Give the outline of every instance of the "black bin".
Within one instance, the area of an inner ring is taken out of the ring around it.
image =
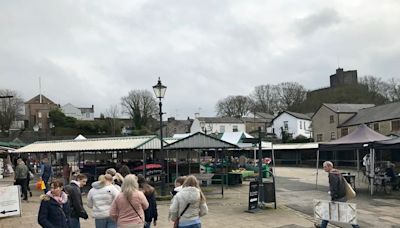
[[[275,186],[273,181],[266,181],[264,182],[263,183],[263,198],[265,203],[272,203],[272,202],[276,203],[276,197],[275,190]]]

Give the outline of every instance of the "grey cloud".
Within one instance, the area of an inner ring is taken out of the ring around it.
[[[338,13],[335,9],[324,9],[314,14],[312,14],[308,16],[297,20],[296,24],[298,33],[301,35],[310,35],[321,29],[328,28],[333,25],[338,23],[342,20],[341,19]]]

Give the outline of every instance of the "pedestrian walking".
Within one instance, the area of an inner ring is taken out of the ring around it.
[[[89,208],[92,208],[92,215],[95,220],[95,224],[96,228],[116,228],[117,224],[111,219],[110,214],[110,210],[112,203],[117,196],[120,192],[112,183],[112,177],[110,174],[100,175],[98,181],[92,183],[92,188],[89,192],[87,198],[87,204]]]
[[[110,174],[113,178],[113,183],[114,185],[118,185],[119,187],[122,186],[122,185],[124,178],[119,172],[118,174],[114,168],[110,168],[106,170],[106,174]]]
[[[149,207],[144,211],[145,217],[145,221],[146,223],[145,228],[150,228],[151,226],[152,221],[155,227],[156,225],[157,227],[157,221],[158,215],[156,199],[155,194],[155,189],[149,184],[148,183],[143,175],[139,174],[138,176],[138,180],[139,188],[144,194],[149,204]]]
[[[178,227],[183,228],[201,228],[201,223],[200,218],[208,213],[208,208],[206,203],[206,199],[199,186],[199,183],[196,177],[192,175],[189,175],[182,186],[182,188],[174,197],[171,205],[169,209],[169,218],[176,223]]]
[[[171,194],[174,196],[182,189],[183,185],[183,184],[185,181],[187,177],[185,176],[178,176],[180,177],[176,178],[174,185],[175,187],[173,191],[171,191]]]
[[[64,166],[63,167],[63,174],[64,184],[67,185],[69,184],[70,180],[71,172],[71,168],[69,164],[70,163],[65,162]]]
[[[324,161],[323,166],[324,171],[328,173],[329,185],[329,193],[331,197],[331,201],[342,202],[347,202],[345,185],[344,181],[345,181],[341,174],[339,170],[335,169],[334,170],[333,163],[329,161]],[[326,228],[329,222],[328,220],[322,220],[321,225],[315,224],[315,228],[316,227]],[[352,225],[352,227],[354,227],[358,228],[360,226],[356,225]]]
[[[40,196],[41,202],[38,215],[38,222],[42,227],[47,228],[70,228],[68,218],[69,211],[68,198],[67,194],[63,192],[63,181],[54,179],[50,185],[50,191]]]
[[[15,177],[14,175],[15,180],[15,184],[21,186],[21,191],[23,196],[23,200],[28,200],[27,187],[27,176],[29,175],[29,171],[27,166],[25,165],[24,161],[20,158],[18,159],[17,160],[17,165],[15,171]]]
[[[68,197],[70,204],[70,217],[69,219],[71,228],[80,228],[80,218],[82,218],[86,220],[88,217],[87,213],[84,208],[83,205],[82,201],[81,188],[86,185],[87,179],[86,175],[82,174],[78,174],[76,178],[76,180],[72,180],[70,184],[66,186],[65,187],[65,191],[68,195]]]
[[[51,166],[51,164],[49,164],[48,158],[44,158],[42,161],[40,175],[41,180],[43,180],[45,185],[44,194],[45,194],[48,192],[49,182],[51,179],[53,175],[53,170]]]
[[[34,169],[32,169],[31,165],[28,159],[27,158],[23,158],[23,160],[28,169],[28,172],[26,184],[27,192],[29,192],[29,196],[32,197],[32,192],[30,186],[30,182],[32,178],[33,180],[34,176]]]
[[[119,170],[119,172],[122,176],[123,177],[125,178],[128,174],[131,174],[130,170],[128,166],[124,164],[124,165],[121,166]]]
[[[123,228],[143,228],[145,224],[144,211],[150,206],[143,192],[140,191],[138,186],[137,177],[134,175],[130,174],[126,176],[122,185],[122,191],[117,197],[114,201],[111,207],[110,211],[110,215],[113,220],[117,222],[118,227]]]

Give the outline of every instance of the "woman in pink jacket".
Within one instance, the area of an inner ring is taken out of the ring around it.
[[[110,217],[117,222],[118,227],[123,228],[143,228],[145,223],[144,210],[148,208],[149,204],[144,194],[139,189],[136,175],[128,174],[125,178],[121,188],[121,192],[116,198],[113,202],[110,211]]]

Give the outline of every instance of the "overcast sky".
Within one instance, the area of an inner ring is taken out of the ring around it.
[[[94,104],[96,117],[111,105],[120,103],[120,98],[133,89],[152,89],[159,77],[168,88],[163,103],[168,116],[184,119],[200,111],[201,116],[214,116],[216,101],[230,95],[248,95],[257,85],[278,83],[288,81],[299,82],[309,89],[329,86],[329,75],[333,74],[338,65],[346,70],[358,70],[358,76],[372,75],[386,79],[399,78],[400,48],[400,0],[367,1],[363,0],[339,1],[303,0],[257,0],[183,0],[179,1],[157,0],[120,0],[116,1],[92,0],[81,1],[47,0],[38,1],[2,0],[0,4],[0,88],[17,90],[26,101],[39,93],[38,77],[41,77],[43,95],[62,105],[69,103],[79,107],[89,107]]]

